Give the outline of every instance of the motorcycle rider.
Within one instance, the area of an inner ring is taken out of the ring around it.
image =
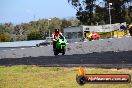
[[[63,36],[61,32],[60,33],[59,29],[55,29],[54,33],[52,35],[53,40],[52,38],[53,42],[53,49],[57,48],[55,47],[57,42],[58,42],[57,39],[61,36]]]

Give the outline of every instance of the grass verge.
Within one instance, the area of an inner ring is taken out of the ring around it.
[[[12,66],[10,67],[0,66],[0,88],[130,88],[132,84],[132,83],[126,84],[86,84],[82,86],[81,86],[77,84],[75,79],[76,75],[78,72],[78,68],[76,67],[66,68],[68,67],[42,67],[26,65],[21,65],[17,66]],[[87,74],[121,74],[130,74],[132,77],[132,70],[128,69],[121,69],[119,70],[115,69],[111,69],[93,68],[85,68]]]

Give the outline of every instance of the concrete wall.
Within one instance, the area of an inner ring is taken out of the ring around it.
[[[10,42],[2,42],[0,43],[0,47],[22,47],[25,46],[23,47],[28,46],[37,46],[35,45],[43,42],[46,40],[33,40],[31,41],[24,41]]]

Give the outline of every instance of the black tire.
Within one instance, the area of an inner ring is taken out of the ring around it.
[[[65,55],[65,52],[63,52],[62,55]]]
[[[59,54],[57,51],[54,51],[54,54],[55,56]]]
[[[41,45],[37,44],[35,45],[38,47]]]
[[[83,85],[85,84],[87,80],[86,79],[84,76],[77,76],[76,80],[78,84]]]

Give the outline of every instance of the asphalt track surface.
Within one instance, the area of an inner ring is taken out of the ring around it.
[[[131,68],[132,66],[132,51],[126,51],[122,52],[105,52],[97,53],[81,54],[67,55],[49,56],[33,57],[17,58],[8,58],[0,59],[0,65],[8,66],[19,65],[30,65],[47,66],[75,66],[73,67],[78,66],[82,66],[95,67],[112,68]]]
[[[0,51],[11,50],[16,49],[27,48],[31,48],[31,46],[25,46],[21,47],[0,47]]]
[[[19,65],[29,65],[48,66],[70,66],[68,67],[74,66],[72,67],[79,66],[97,67],[112,68],[132,68],[132,37],[124,37],[122,38],[118,38],[99,40],[95,41],[85,42],[72,43],[67,45],[67,50],[66,55],[62,55],[54,56],[52,46],[36,47],[16,49],[0,51],[0,65],[8,66]]]

